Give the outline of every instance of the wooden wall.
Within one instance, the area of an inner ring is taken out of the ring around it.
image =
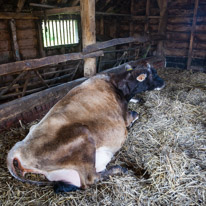
[[[39,57],[38,48],[38,39],[36,25],[34,20],[15,20],[16,27],[17,41],[19,48],[20,57],[22,60],[26,59],[37,58]],[[12,40],[10,24],[10,20],[2,20],[1,18],[0,23],[0,64],[5,63],[11,62],[15,60],[12,44]]]
[[[165,54],[167,57],[167,67],[173,66],[181,68],[186,69],[187,65],[187,61],[189,49],[190,40],[191,36],[191,31],[193,20],[194,8],[195,0],[175,0],[170,2],[168,5],[168,11],[167,34],[167,39],[165,42]],[[194,42],[192,56],[192,61],[191,65],[194,66],[206,67],[206,8],[206,0],[199,0],[199,5],[197,11],[197,18],[194,35]]]

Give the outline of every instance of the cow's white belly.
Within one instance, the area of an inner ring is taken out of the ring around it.
[[[110,162],[112,158],[114,153],[113,153],[111,149],[107,147],[101,147],[96,150],[95,164],[96,172],[100,172],[106,169],[106,165]]]

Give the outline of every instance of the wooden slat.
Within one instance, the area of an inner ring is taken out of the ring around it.
[[[14,58],[16,61],[20,61],[21,60],[20,57],[19,48],[17,40],[16,26],[15,21],[13,18],[11,21],[10,19],[10,24],[12,36],[13,50],[14,54]]]
[[[149,25],[149,21],[148,17],[150,13],[150,0],[147,0],[146,3],[146,21],[144,29],[144,32],[147,33],[148,31]]]
[[[161,18],[159,23],[158,34],[160,35],[164,35],[166,34],[166,30],[168,15],[168,10],[167,6],[168,2],[167,0],[158,0],[158,5],[160,9],[160,14]],[[164,55],[163,50],[164,43],[163,41],[159,41],[157,47],[157,55]]]
[[[123,44],[135,42],[139,42],[141,43],[145,42],[149,40],[149,37],[145,36],[143,36],[137,35],[136,37],[120,38],[113,39],[108,41],[103,42],[99,42],[95,44],[90,45],[84,48],[83,51],[85,53],[93,52],[99,50],[107,48],[113,46]]]
[[[103,51],[99,51],[97,52],[96,52],[88,54],[76,53],[72,53],[60,55],[51,56],[38,59],[34,59],[22,61],[14,62],[0,65],[0,76],[15,73],[20,72],[26,70],[30,70],[41,67],[49,65],[56,64],[63,62],[65,62],[71,60],[75,60],[94,57],[101,56],[103,56]]]
[[[193,18],[193,22],[191,30],[190,42],[188,54],[187,69],[190,69],[192,58],[192,53],[194,41],[194,35],[196,24],[197,16],[197,12],[198,8],[199,0],[195,0],[194,13]]]
[[[79,13],[80,11],[80,7],[78,6],[74,6],[76,7],[66,7],[62,8],[48,9],[44,11],[37,11],[33,12],[35,16],[50,16],[60,14],[70,14]]]
[[[22,13],[6,12],[0,12],[0,19],[39,19],[39,17],[32,15],[34,14],[26,13]]]

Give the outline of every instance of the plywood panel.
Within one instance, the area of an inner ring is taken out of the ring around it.
[[[12,58],[12,52],[10,51],[2,51],[4,52],[0,52],[0,64],[5,63],[6,63],[12,60],[13,56]]]
[[[3,40],[5,41],[0,41],[0,51],[10,51],[11,49],[11,44],[9,40]]]
[[[35,48],[36,47],[37,48],[38,47],[37,43],[38,45],[37,39],[22,39],[18,41],[19,47],[21,49]]]
[[[16,27],[18,31],[18,29],[20,30],[24,29],[22,30],[29,29],[35,29],[35,21],[33,20],[16,20]]]
[[[29,59],[36,58],[38,54],[38,53],[37,49],[33,48],[34,49],[25,49],[21,50],[20,48],[20,54],[23,59]]]
[[[9,40],[10,38],[9,32],[5,30],[0,30],[0,41],[3,40]]]
[[[34,29],[30,29],[32,30],[17,30],[17,38],[18,40],[25,39],[29,39],[36,38],[37,34],[37,31]]]
[[[0,30],[8,30],[8,20],[0,20]]]
[[[171,40],[184,41],[188,42],[190,38],[190,34],[188,33],[189,34],[185,33],[171,32],[167,32],[166,36],[167,38],[167,40]]]

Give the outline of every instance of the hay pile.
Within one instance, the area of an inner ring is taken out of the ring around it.
[[[0,141],[1,156],[0,157],[0,205],[60,205],[90,205],[111,205],[116,206],[125,205],[125,206],[134,205],[206,205],[206,74],[200,73],[193,74],[187,71],[169,70],[159,70],[160,76],[164,78],[167,84],[166,88],[161,91],[146,92],[142,96],[146,102],[142,105],[130,103],[130,108],[140,113],[140,119],[130,130],[127,140],[123,147],[110,164],[110,166],[117,164],[127,167],[129,171],[128,175],[111,177],[109,180],[98,183],[86,191],[82,191],[58,195],[54,194],[51,187],[39,187],[21,183],[14,179],[7,171],[5,160],[7,152],[18,140],[23,139],[28,131],[29,126],[25,128],[21,127],[1,134]]]

